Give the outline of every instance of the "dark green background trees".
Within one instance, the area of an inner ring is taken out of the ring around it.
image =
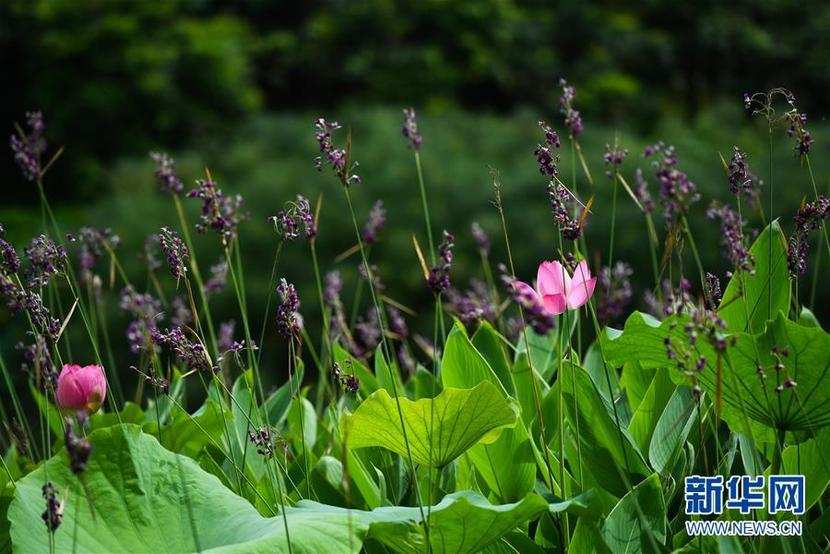
[[[579,85],[579,106],[587,115],[645,131],[669,113],[692,117],[722,97],[737,99],[744,92],[782,84],[797,92],[803,110],[818,110],[830,76],[825,64],[830,54],[830,5],[820,2],[739,1],[726,4],[715,1],[678,3],[663,0],[632,3],[626,7],[617,2],[522,2],[498,0],[467,2],[370,0],[362,2],[273,2],[268,0],[131,2],[112,0],[9,0],[0,6],[0,48],[4,75],[0,119],[8,124],[28,108],[46,111],[52,135],[70,138],[75,155],[65,171],[67,196],[98,194],[107,181],[101,170],[114,158],[158,144],[179,146],[206,134],[220,132],[240,117],[262,109],[291,110],[373,103],[434,108],[456,106],[481,111],[511,112],[521,106],[551,108],[560,75]],[[3,159],[2,176],[8,178],[13,168]]]

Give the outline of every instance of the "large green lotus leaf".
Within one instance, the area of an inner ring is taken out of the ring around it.
[[[474,334],[471,340],[474,347],[482,356],[487,362],[509,395],[514,395],[514,386],[511,376],[510,366],[502,343],[502,339],[489,322],[483,321]]]
[[[652,468],[662,475],[666,475],[670,473],[696,419],[697,407],[697,400],[689,387],[680,386],[675,389],[658,420],[650,441],[648,456]]]
[[[734,336],[735,344],[729,347],[721,365],[721,396],[722,416],[735,431],[746,433],[753,432],[756,440],[771,440],[771,429],[791,431],[816,431],[830,423],[830,390],[824,381],[830,373],[830,335],[816,327],[805,327],[788,320],[780,311],[763,333],[756,335],[741,333]],[[627,320],[623,333],[612,339],[606,336],[604,350],[610,362],[619,365],[636,359],[644,368],[673,367],[675,362],[668,359],[664,340],[668,337],[682,344],[688,344],[688,338],[683,330],[685,319],[672,317],[662,323],[636,312]],[[696,343],[697,353],[706,357],[706,367],[696,375],[698,383],[711,398],[716,398],[718,393],[717,354],[707,340],[700,338]],[[784,373],[774,370],[777,359],[772,352],[774,346],[781,350],[786,347],[790,355],[781,358],[788,375],[798,384],[794,387],[776,393],[776,388],[784,379]],[[674,382],[688,384],[690,380],[681,371],[671,370]],[[762,381],[757,373],[760,364],[768,377]]]
[[[727,323],[729,331],[733,333],[743,332],[758,333],[763,332],[767,321],[774,318],[779,311],[787,311],[790,301],[790,284],[787,261],[787,246],[785,236],[776,220],[764,229],[750,248],[750,254],[755,258],[755,265],[752,272],[736,271],[725,289],[718,314]]]
[[[662,486],[658,475],[652,474],[625,495],[608,515],[601,529],[601,534],[611,551],[631,553],[642,552],[657,552],[666,539],[666,508],[664,503]]]
[[[233,418],[232,414],[227,411],[223,412],[219,404],[208,398],[203,405],[193,414],[189,414],[178,407],[174,408],[170,423],[161,427],[160,434],[158,424],[155,420],[144,424],[142,430],[160,440],[164,447],[174,452],[186,455],[195,459],[201,455],[206,445],[221,442],[224,428],[224,422]]]
[[[490,444],[477,444],[468,451],[469,458],[486,484],[501,502],[516,502],[533,489],[536,471],[533,445],[524,422],[520,419],[514,427],[504,430],[496,441]],[[490,382],[497,386],[505,399],[509,398],[501,382],[487,361],[468,338],[462,325],[456,325],[448,338],[441,364],[441,378],[445,386],[467,388],[472,388],[483,382]],[[514,380],[514,384],[519,387],[519,381]],[[523,391],[517,390],[517,394]]]
[[[654,371],[643,370],[638,363],[626,364],[623,373],[624,382],[637,383],[636,387],[648,377],[650,381],[635,408],[628,429],[636,443],[642,452],[647,452],[655,429],[660,418],[676,387],[668,374],[669,370],[661,369]],[[628,394],[629,399],[638,394],[636,391]]]
[[[827,446],[830,442],[830,429],[823,429],[816,437],[799,445],[792,445],[785,448],[782,453],[781,469],[778,474],[791,474],[804,475],[806,483],[805,496],[805,510],[809,510],[823,495],[830,482],[830,460],[827,455]],[[768,467],[765,473],[768,477],[771,468]]]
[[[390,365],[386,361],[383,351],[383,345],[382,343],[377,346],[375,351],[374,362],[374,371],[379,387],[384,389],[392,395],[396,390],[401,394],[404,390],[402,380],[398,366],[394,363]]]
[[[565,314],[559,318],[559,326],[545,335],[541,335],[528,328],[526,333],[520,334],[516,346],[516,357],[530,352],[530,360],[535,371],[545,379],[549,380],[559,367],[560,354],[567,350],[569,337],[575,331],[577,318],[570,315]],[[561,332],[567,323],[569,336],[564,336]]]
[[[461,324],[456,324],[447,338],[441,363],[441,379],[444,387],[470,388],[484,381],[489,381],[503,391],[505,390],[501,382],[492,369],[485,358],[474,347]]]
[[[443,467],[479,441],[489,443],[496,440],[504,427],[514,426],[517,418],[514,411],[498,389],[490,382],[486,381],[471,389],[446,388],[436,398],[413,401],[403,397],[398,397],[413,460],[416,464]],[[384,389],[380,389],[363,401],[354,413],[343,418],[343,434],[349,447],[356,448],[379,446],[407,457],[407,448],[396,401]]]
[[[581,445],[581,453],[584,467],[591,472],[596,480],[603,488],[619,497],[627,493],[629,489],[626,480],[632,485],[640,481],[651,473],[627,429],[618,427],[613,408],[599,392],[589,374],[582,368],[574,366],[561,371],[565,411],[568,421],[574,433],[579,429],[578,439]]]
[[[431,550],[434,554],[449,553],[460,554],[477,552],[496,541],[523,523],[536,517],[548,509],[548,503],[540,496],[532,492],[516,503],[500,505],[492,505],[480,494],[470,491],[462,491],[445,496],[441,502],[431,508],[428,515]],[[406,554],[421,554],[427,551],[420,510],[416,507],[382,507],[370,512],[364,512],[364,517],[370,521],[369,537],[378,540],[395,552]]]
[[[78,478],[69,471],[65,452],[60,452],[42,466],[19,481],[9,511],[12,544],[17,552],[49,552],[48,536],[41,515],[46,505],[40,490],[48,478],[66,501],[62,525],[55,533],[55,552],[186,552],[205,551],[217,553],[238,552],[288,552],[283,516],[263,518],[252,505],[223,486],[216,477],[205,472],[192,459],[165,450],[153,436],[144,433],[134,424],[104,428],[90,434],[92,456],[84,476],[88,498]],[[359,519],[349,519],[346,513],[334,514],[317,510],[294,508],[286,512],[293,552],[358,552],[369,526]],[[94,517],[90,510],[90,501],[94,507]]]
[[[635,311],[627,320],[623,332],[607,330],[603,338],[603,349],[609,363],[619,366],[636,362],[643,370],[668,368],[671,379],[677,384],[690,385],[690,378],[676,367],[677,362],[668,358],[665,342],[667,338],[679,345],[688,345],[689,339],[683,328],[688,320],[687,316],[672,316],[661,322],[648,315]],[[721,417],[736,431],[751,434],[758,440],[763,438],[774,439],[774,435],[766,432],[762,425],[752,424],[752,420],[766,422],[768,418],[765,409],[766,403],[757,404],[751,395],[745,396],[747,389],[758,383],[756,364],[751,364],[750,375],[735,364],[735,350],[745,344],[754,353],[754,337],[743,334],[736,337],[737,345],[730,348],[733,371],[728,370],[729,365],[725,359],[721,365]],[[718,393],[717,354],[708,341],[701,337],[696,343],[696,353],[706,358],[707,362],[703,370],[696,374],[697,383],[712,399],[716,398]],[[757,385],[759,394],[762,389]]]
[[[770,427],[790,431],[815,431],[830,424],[830,388],[827,381],[830,376],[830,335],[817,327],[804,327],[785,318],[784,313],[780,313],[764,333],[755,337],[744,335],[738,337],[736,348],[730,352],[730,359],[737,378],[737,383],[724,378],[724,388],[737,386],[736,395],[740,394],[748,404],[747,411],[750,417]],[[784,372],[776,372],[774,368],[776,360],[772,352],[773,347],[788,349],[788,356],[781,359],[787,373],[798,385],[794,388],[788,388],[779,393],[775,392],[777,385],[784,380]],[[767,377],[761,384],[756,370],[760,363],[765,369]]]

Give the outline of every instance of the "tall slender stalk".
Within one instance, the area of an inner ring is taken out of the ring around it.
[[[390,352],[384,328],[382,310],[375,290],[373,273],[367,258],[363,242],[352,201],[349,186],[343,184],[343,190],[351,217],[362,260],[367,277],[371,298],[376,311],[384,356],[386,356],[388,361],[386,365],[392,387],[405,445],[417,502],[421,518],[424,523],[424,531],[427,547],[431,552],[431,547],[429,531],[429,521],[425,516],[417,475],[411,452],[409,439],[397,389],[397,384],[392,370]]]

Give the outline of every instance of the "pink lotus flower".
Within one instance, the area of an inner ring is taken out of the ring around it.
[[[550,262],[546,261],[541,263],[538,270],[535,290],[528,284],[517,280],[513,286],[523,294],[535,296],[550,314],[557,315],[569,310],[577,309],[586,304],[593,294],[596,283],[596,277],[592,277],[586,261],[582,260],[577,266],[572,277],[559,261]]]
[[[64,410],[68,410],[96,412],[105,399],[107,387],[106,380],[102,367],[97,365],[82,366],[71,364],[65,364],[58,378],[56,397],[58,406]]]

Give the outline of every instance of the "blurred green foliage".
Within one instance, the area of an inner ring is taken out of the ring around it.
[[[641,131],[653,131],[656,122],[667,114],[693,116],[723,96],[738,100],[743,92],[784,85],[797,93],[803,111],[819,110],[830,76],[824,69],[830,52],[830,3],[786,0],[681,3],[657,0],[627,4],[598,0],[584,2],[493,0],[461,2],[399,0],[276,2],[265,0],[166,0],[162,2],[129,2],[118,0],[10,0],[0,3],[0,50],[4,73],[0,120],[8,125],[26,110],[42,109],[57,136],[72,137],[73,155],[59,175],[63,196],[93,196],[109,184],[105,169],[118,155],[132,154],[156,143],[178,148],[205,134],[224,134],[239,116],[260,108],[292,110],[359,104],[412,104],[418,107],[456,106],[488,111],[512,111],[521,106],[553,107],[562,75],[579,86],[579,107],[588,115]],[[4,158],[0,176],[11,176],[11,164]]]

